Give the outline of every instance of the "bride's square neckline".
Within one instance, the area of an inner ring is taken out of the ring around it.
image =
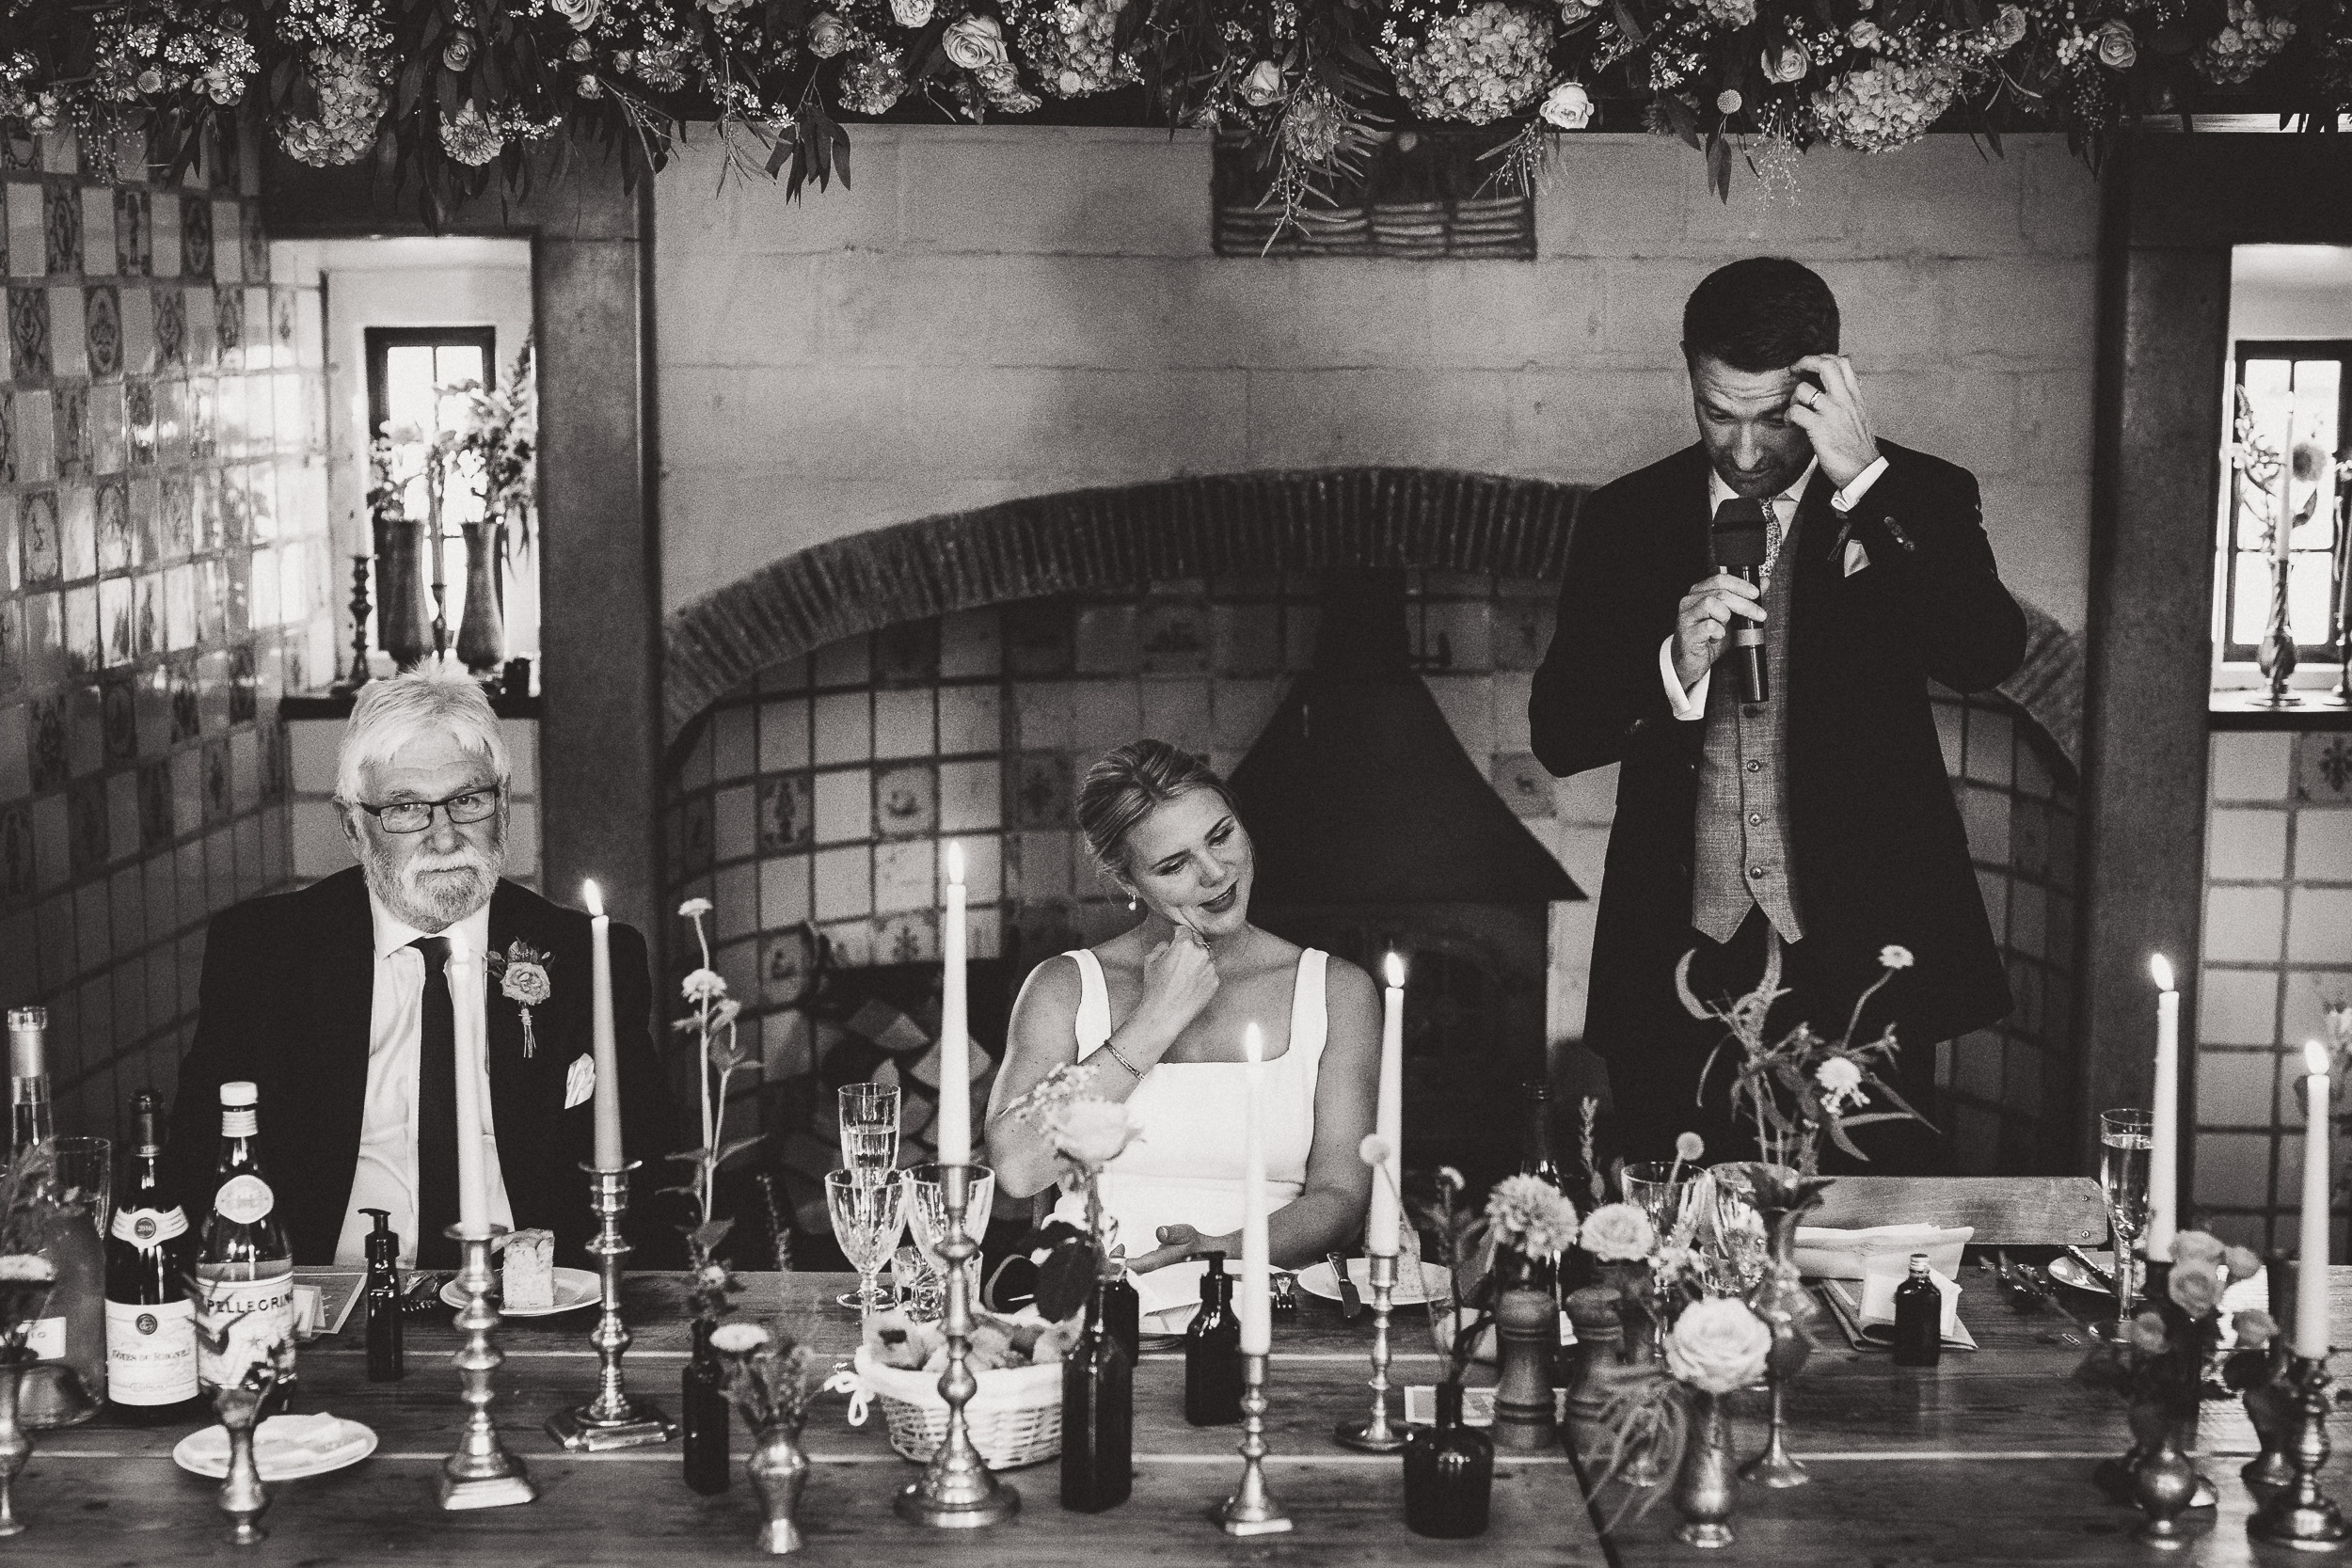
[[[1262,1066],[1271,1067],[1288,1060],[1292,1054],[1292,1032],[1297,1016],[1299,977],[1313,948],[1301,947],[1290,969],[1290,1002],[1282,1016],[1281,1051],[1264,1055]],[[1180,1059],[1163,1056],[1156,1065],[1161,1068],[1214,1067],[1247,1069],[1250,1065],[1246,1059]],[[1111,966],[1104,961],[1100,950],[1087,949],[1103,974],[1106,1006],[1115,1006],[1118,998],[1112,988]],[[1113,1035],[1132,1015],[1132,1006],[1126,1014],[1111,1013],[1110,1023]]]

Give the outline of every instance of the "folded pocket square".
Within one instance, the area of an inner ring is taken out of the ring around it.
[[[1845,546],[1842,576],[1851,577],[1867,568],[1870,563],[1867,551],[1859,540],[1849,540]]]
[[[589,1101],[593,1095],[596,1082],[596,1066],[593,1054],[583,1053],[574,1059],[568,1068],[565,1091],[564,1109],[574,1108]]]

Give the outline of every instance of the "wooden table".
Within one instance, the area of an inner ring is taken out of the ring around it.
[[[1968,1321],[1985,1348],[1925,1373],[1897,1371],[1883,1357],[1823,1348],[1793,1397],[1795,1446],[1817,1480],[1788,1494],[1742,1488],[1735,1547],[1707,1555],[1675,1542],[1669,1500],[1602,1539],[1565,1453],[1499,1460],[1490,1533],[1471,1543],[1429,1542],[1404,1529],[1398,1461],[1340,1450],[1330,1432],[1364,1410],[1368,1319],[1344,1325],[1334,1307],[1311,1299],[1277,1334],[1269,1476],[1296,1532],[1245,1542],[1224,1537],[1205,1516],[1238,1476],[1237,1428],[1192,1429],[1180,1418],[1181,1357],[1150,1354],[1136,1375],[1137,1478],[1131,1502],[1099,1517],[1063,1513],[1053,1464],[1010,1475],[1024,1509],[1012,1524],[966,1537],[916,1529],[897,1520],[888,1500],[916,1472],[888,1449],[879,1410],[863,1430],[846,1426],[839,1396],[823,1398],[807,1432],[816,1466],[801,1513],[814,1560],[879,1568],[908,1561],[1035,1568],[1062,1563],[1538,1563],[1565,1568],[1700,1561],[1796,1564],[2146,1562],[2159,1556],[2129,1541],[2135,1513],[2106,1505],[2089,1481],[2091,1465],[2127,1443],[2121,1408],[2069,1380],[2085,1346],[2081,1328],[2059,1313],[2017,1317],[1994,1305],[1989,1283],[1971,1291]],[[531,1506],[447,1515],[434,1506],[430,1483],[460,1424],[456,1377],[444,1362],[456,1338],[439,1315],[410,1321],[406,1381],[369,1385],[357,1332],[303,1347],[301,1409],[327,1409],[375,1427],[383,1442],[372,1459],[337,1474],[272,1486],[266,1545],[242,1551],[224,1543],[214,1483],[180,1471],[167,1456],[184,1429],[139,1430],[102,1418],[82,1429],[40,1434],[17,1495],[29,1532],[0,1545],[8,1561],[131,1565],[189,1562],[568,1565],[751,1559],[756,1505],[739,1470],[731,1492],[705,1499],[683,1486],[676,1445],[610,1455],[567,1455],[543,1434],[541,1422],[592,1391],[591,1313],[506,1324],[496,1415],[510,1449],[526,1459],[542,1496]],[[672,1276],[631,1279],[630,1386],[675,1414],[686,1340]],[[845,1357],[856,1342],[852,1316],[830,1302],[850,1283],[841,1275],[748,1275],[747,1314],[782,1306],[822,1354]],[[2224,1497],[2213,1528],[2176,1562],[2290,1561],[2291,1554],[2246,1541],[2247,1500],[2233,1457],[2208,1464]],[[1402,1318],[1395,1382],[1429,1383],[1438,1369],[1417,1323]],[[1743,1453],[1761,1444],[1759,1409],[1742,1405],[1737,1432]],[[2339,1321],[2352,1294],[2352,1270],[2339,1270]]]

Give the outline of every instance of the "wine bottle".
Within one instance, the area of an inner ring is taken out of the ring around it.
[[[43,1429],[77,1424],[93,1417],[105,1397],[104,1253],[95,1216],[105,1194],[73,1192],[52,1180],[40,1251],[53,1264],[56,1274],[40,1318],[28,1324],[24,1343],[39,1357],[20,1383],[20,1418],[29,1427]],[[8,1018],[11,1085],[11,1165],[56,1139],[46,1060],[46,1008],[11,1008]]]
[[[1528,1085],[1529,1101],[1528,1118],[1523,1140],[1520,1174],[1534,1177],[1565,1196],[1570,1189],[1552,1150],[1550,1097],[1548,1084],[1539,1080]],[[1557,1255],[1527,1256],[1527,1284],[1551,1294],[1561,1322],[1565,1323],[1565,1294],[1561,1288],[1562,1259]]]
[[[1202,1276],[1200,1308],[1185,1332],[1184,1416],[1188,1423],[1197,1426],[1230,1424],[1240,1420],[1244,1381],[1239,1320],[1232,1308],[1232,1277],[1224,1273],[1224,1253],[1204,1254],[1209,1272]]]
[[[1124,1502],[1131,1496],[1133,1474],[1133,1363],[1107,1323],[1105,1297],[1111,1283],[1124,1283],[1122,1272],[1099,1280],[1088,1305],[1081,1337],[1063,1362],[1063,1412],[1060,1497],[1064,1509],[1097,1513]]]
[[[218,1182],[211,1212],[207,1215],[196,1270],[201,1297],[199,1311],[199,1379],[208,1397],[228,1378],[242,1377],[253,1347],[275,1343],[279,1408],[290,1396],[295,1374],[294,1279],[292,1252],[258,1153],[258,1085],[245,1080],[221,1084],[222,1134],[216,1171]]]
[[[707,1497],[728,1491],[731,1481],[729,1461],[731,1409],[723,1392],[723,1370],[709,1338],[716,1325],[708,1320],[696,1319],[691,1325],[691,1354],[682,1372],[681,1398],[682,1453],[684,1478],[691,1490]]]
[[[105,1251],[105,1330],[109,1400],[133,1419],[159,1423],[199,1416],[195,1309],[183,1281],[193,1262],[196,1240],[179,1205],[167,1202],[160,1188],[156,1096],[143,1089],[134,1099],[135,1150],[120,1199],[115,1208]]]

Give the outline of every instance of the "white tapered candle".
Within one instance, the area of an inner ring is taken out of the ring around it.
[[[1377,1086],[1375,1132],[1386,1148],[1381,1166],[1374,1174],[1365,1238],[1366,1252],[1373,1256],[1394,1257],[1401,1248],[1402,1214],[1400,1199],[1402,1106],[1402,1032],[1405,970],[1402,958],[1393,952],[1387,956],[1384,1019]]]
[[[1240,1350],[1245,1354],[1264,1354],[1270,1353],[1270,1264],[1263,1104],[1263,1036],[1254,1021],[1245,1030],[1245,1049],[1248,1060],[1245,1141],[1244,1198],[1239,1303]]]
[[[2331,1189],[2329,1142],[2329,1055],[2324,1044],[2314,1039],[2306,1043],[2306,1133],[2304,1142],[2294,1350],[2298,1356],[2323,1361],[2330,1350],[2328,1275]]]
[[[966,1164],[972,1161],[969,1053],[966,981],[966,915],[967,902],[962,852],[959,842],[949,841],[946,847],[946,880],[942,926],[944,970],[939,1060],[940,1101],[937,1149],[941,1164]]]

